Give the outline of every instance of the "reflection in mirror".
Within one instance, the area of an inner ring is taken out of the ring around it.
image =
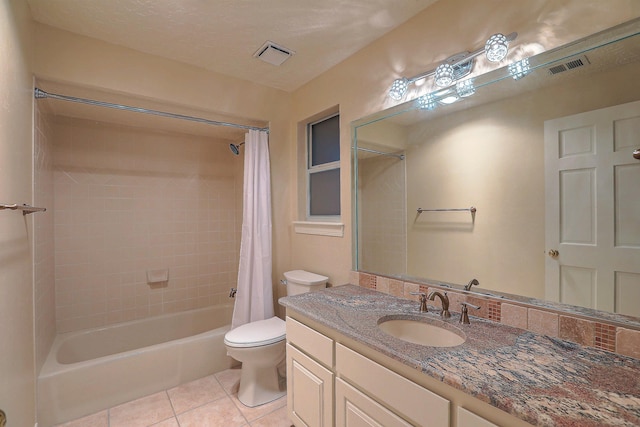
[[[470,98],[430,111],[422,110],[414,100],[354,122],[354,172],[356,205],[355,269],[397,278],[421,278],[462,285],[477,277],[477,292],[498,292],[586,307],[640,318],[640,288],[640,163],[631,153],[640,147],[640,83],[640,19],[527,59],[532,71],[517,80],[511,77],[507,66],[476,78],[476,93]]]

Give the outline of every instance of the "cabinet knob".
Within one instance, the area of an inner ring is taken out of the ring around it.
[[[559,251],[554,249],[552,249],[548,251],[548,255],[553,258],[557,258],[559,255]]]
[[[633,152],[633,157],[636,159],[640,160],[640,149],[635,149]]]

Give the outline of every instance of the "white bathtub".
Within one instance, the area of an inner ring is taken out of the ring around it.
[[[106,327],[62,334],[56,337],[49,354],[38,377],[38,427],[47,427],[83,416],[229,368],[234,362],[226,353],[223,338],[229,327],[233,305],[223,305],[117,324]]]

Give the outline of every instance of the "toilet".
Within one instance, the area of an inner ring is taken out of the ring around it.
[[[242,325],[226,333],[224,340],[228,355],[242,363],[238,398],[245,406],[254,407],[276,400],[286,394],[285,376],[278,373],[285,361],[285,342],[286,334],[285,321],[276,316],[267,319],[253,322]],[[284,273],[288,296],[319,290],[326,287],[328,277],[301,270],[295,270]]]

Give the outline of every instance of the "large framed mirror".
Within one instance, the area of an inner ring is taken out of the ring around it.
[[[354,171],[354,270],[406,280],[420,278],[461,286],[477,278],[476,292],[566,304],[612,313],[640,322],[640,144],[640,18],[561,47],[528,58],[528,70],[516,75],[506,66],[474,77],[475,94],[459,101],[427,110],[415,99],[352,122]]]

